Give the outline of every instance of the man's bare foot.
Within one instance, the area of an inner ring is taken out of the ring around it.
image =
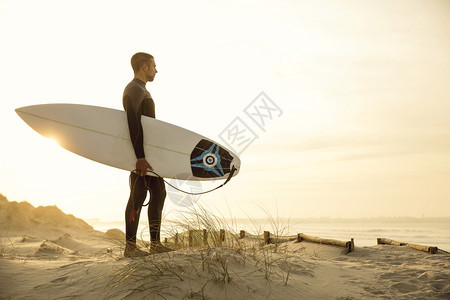
[[[124,252],[124,256],[127,257],[135,258],[136,257],[144,257],[150,255],[150,253],[139,249],[135,243],[127,241],[126,244],[126,246]]]
[[[152,240],[150,248],[150,254],[156,254],[161,253],[174,251],[174,249],[169,248],[161,244],[161,242],[153,242]]]

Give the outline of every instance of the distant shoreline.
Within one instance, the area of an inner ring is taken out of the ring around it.
[[[450,223],[450,217],[381,217],[359,218],[330,218],[326,217],[306,218],[281,218],[274,218],[273,221],[283,224],[317,223]],[[269,218],[234,218],[236,219],[227,218],[223,219],[229,223],[250,223],[248,222],[263,223],[268,222]],[[96,224],[124,224],[123,220],[106,221],[98,219],[89,219],[83,219],[91,225]],[[173,220],[165,219],[164,222],[173,222]],[[146,224],[146,220],[141,220],[141,224]]]

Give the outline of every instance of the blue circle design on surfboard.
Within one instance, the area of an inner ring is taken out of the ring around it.
[[[233,158],[228,151],[224,149],[218,145],[210,141],[203,139],[196,146],[192,152],[190,157],[191,159],[191,167],[193,175],[197,177],[207,178],[216,177],[221,177],[230,172],[230,164]]]

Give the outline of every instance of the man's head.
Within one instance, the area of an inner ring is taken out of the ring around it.
[[[155,61],[153,56],[149,54],[142,52],[138,52],[132,56],[131,60],[131,64],[136,78],[137,78],[145,82],[149,81],[153,81],[156,73],[157,73]]]

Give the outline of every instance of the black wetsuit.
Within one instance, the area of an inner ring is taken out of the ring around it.
[[[166,194],[164,182],[162,178],[149,176],[141,177],[132,172],[130,176],[131,190],[125,214],[126,230],[126,240],[136,243],[136,236],[141,209],[147,195],[147,191],[146,187],[148,186],[150,191],[150,199],[148,211],[148,216],[150,231],[150,236],[152,241],[160,241],[160,236],[161,216]],[[154,102],[150,94],[147,90],[144,82],[135,77],[125,88],[123,96],[123,105],[127,115],[130,136],[137,159],[140,158],[145,158],[143,143],[143,130],[141,120],[142,115],[155,118],[155,107]]]

